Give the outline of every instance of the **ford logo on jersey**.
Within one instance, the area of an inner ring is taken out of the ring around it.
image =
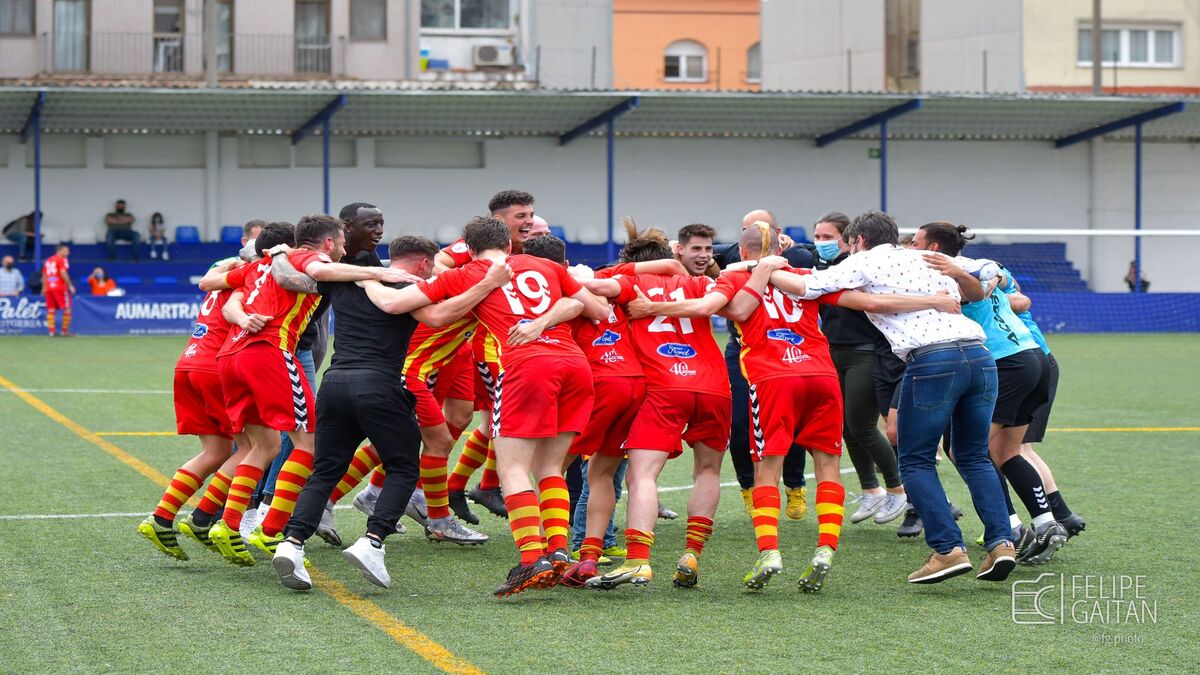
[[[689,359],[695,357],[697,352],[692,346],[678,343],[666,343],[659,346],[656,351],[660,355],[665,357]]]
[[[804,342],[804,337],[795,333],[789,329],[772,329],[767,331],[767,339],[783,341],[793,345],[798,345]]]
[[[206,324],[201,323],[197,323],[194,328],[192,332],[192,338],[202,338],[206,336],[209,330]]]
[[[611,346],[616,344],[621,338],[620,334],[611,330],[605,330],[604,333],[593,341],[593,346]]]

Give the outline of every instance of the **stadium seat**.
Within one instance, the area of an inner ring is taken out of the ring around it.
[[[550,234],[564,241],[567,241],[566,231],[565,227],[558,225],[549,225]]]
[[[243,232],[242,226],[236,225],[226,225],[221,228],[220,241],[223,244],[235,245],[240,246]]]
[[[799,226],[785,227],[783,233],[792,238],[796,243],[809,243],[810,241],[804,228]]]
[[[199,228],[194,225],[181,225],[176,228],[175,235],[175,244],[198,244],[201,242]],[[240,243],[240,232],[238,239]]]

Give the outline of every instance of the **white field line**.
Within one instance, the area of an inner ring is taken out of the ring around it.
[[[142,518],[152,514],[148,512],[135,512],[131,513],[111,512],[109,513],[72,514],[22,514],[0,515],[0,521],[24,521],[74,519],[119,518]],[[659,487],[658,492],[663,493],[690,490],[694,485]],[[348,509],[353,508],[351,504],[337,504],[335,509]],[[721,487],[735,487],[739,484],[734,482],[720,483]],[[846,468],[841,470],[842,474],[852,473],[854,468]],[[805,474],[806,480],[815,478],[814,474]]]
[[[146,395],[166,395],[174,393],[170,390],[148,389],[95,389],[73,388],[28,388],[30,389],[0,390],[0,393],[8,392],[13,393],[17,392],[34,393],[57,393],[80,394],[123,394]]]

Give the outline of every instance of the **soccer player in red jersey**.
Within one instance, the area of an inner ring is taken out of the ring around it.
[[[69,276],[69,246],[61,243],[56,246],[56,253],[45,260],[42,267],[43,290],[47,312],[49,335],[53,338],[56,334],[57,310],[63,310],[63,323],[62,336],[72,336],[70,329],[72,296],[77,292]]]
[[[447,271],[428,282],[397,291],[366,283],[370,295],[386,311],[394,311],[398,304],[410,301],[414,293],[423,294],[427,302],[437,302],[458,295],[475,284],[491,265],[506,262],[512,270],[512,282],[492,292],[471,311],[492,335],[507,336],[518,334],[521,325],[549,314],[552,325],[525,344],[496,343],[501,369],[496,378],[492,425],[500,479],[520,560],[494,594],[502,597],[531,588],[552,585],[571,563],[567,540],[569,498],[561,467],[573,437],[584,430],[592,406],[593,388],[587,362],[564,322],[583,312],[593,319],[607,318],[608,306],[582,288],[562,266],[532,256],[509,256],[512,237],[502,220],[482,217],[471,220],[464,229],[464,237],[475,259],[461,268]],[[529,477],[535,476],[541,499]]]
[[[588,587],[608,589],[624,583],[646,584],[654,577],[648,560],[658,511],[657,478],[668,458],[682,454],[681,439],[692,445],[695,487],[689,500],[686,549],[677,566],[674,583],[682,587],[694,586],[698,578],[698,558],[712,530],[712,520],[719,498],[719,473],[724,451],[727,446],[731,414],[729,381],[721,351],[714,338],[711,321],[672,320],[664,316],[651,316],[630,321],[630,334],[647,379],[647,394],[632,424],[625,445],[629,463],[627,482],[629,486],[628,522],[626,532],[627,557],[624,565],[606,574],[588,579]],[[643,293],[652,298],[664,297],[679,300],[705,296],[714,281],[703,276],[636,274],[584,283],[592,290],[625,305]]]
[[[643,296],[628,304],[631,317],[666,316],[681,320],[703,318],[717,312],[734,320],[741,346],[741,367],[750,385],[751,453],[756,463],[752,518],[761,557],[742,581],[747,588],[760,591],[783,568],[778,546],[778,525],[781,503],[779,488],[784,459],[794,443],[810,450],[818,483],[816,499],[819,532],[816,553],[799,583],[804,592],[821,590],[839,540],[845,498],[839,470],[842,430],[842,403],[839,383],[826,340],[818,325],[817,301],[803,301],[769,286],[770,273],[783,268],[803,275],[807,271],[790,269],[781,256],[777,230],[760,220],[743,231],[739,243],[742,260],[755,267],[753,272],[743,269],[727,270],[704,297],[673,302],[653,302]],[[839,292],[821,297],[820,303],[884,312],[936,308],[957,311],[957,302],[949,297],[872,296],[862,293]]]
[[[272,555],[301,488],[312,471],[313,432],[315,428],[314,398],[306,376],[295,360],[295,345],[320,300],[320,294],[287,290],[276,281],[265,259],[247,273],[244,286],[233,293],[222,310],[226,319],[235,326],[217,356],[225,403],[235,433],[245,431],[251,447],[233,475],[222,519],[212,526],[209,536],[229,561],[244,565],[254,564],[238,532],[246,506],[266,467],[280,450],[280,431],[288,433],[295,447],[280,473],[271,509],[251,541]],[[318,281],[403,280],[407,275],[382,267],[365,267],[337,264],[344,252],[344,224],[332,216],[321,214],[302,218],[294,230],[297,249],[286,253],[291,266]]]

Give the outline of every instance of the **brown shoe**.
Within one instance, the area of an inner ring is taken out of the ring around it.
[[[928,557],[924,566],[908,577],[908,583],[934,584],[970,571],[972,567],[965,548],[957,547],[945,554],[934,552]]]
[[[1009,541],[1005,540],[993,547],[986,556],[977,575],[977,579],[988,581],[1004,581],[1016,566],[1016,557],[1014,545]]]

